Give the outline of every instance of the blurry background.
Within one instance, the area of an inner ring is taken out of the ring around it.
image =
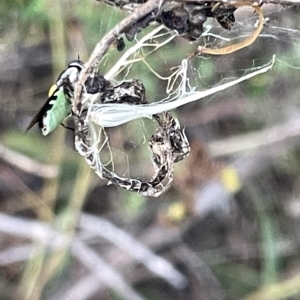
[[[158,299],[204,299],[300,299],[300,237],[299,233],[300,203],[300,112],[299,108],[300,42],[300,20],[298,7],[264,6],[266,24],[260,38],[247,48],[223,57],[200,56],[193,59],[190,68],[191,85],[199,89],[205,89],[242,75],[267,62],[276,54],[276,63],[272,70],[226,91],[182,107],[175,112],[191,143],[191,155],[176,166],[173,186],[159,198],[145,198],[111,185],[95,176],[73,148],[73,132],[60,127],[51,135],[43,137],[36,126],[27,134],[23,134],[31,119],[46,101],[48,90],[66,64],[79,56],[85,61],[101,37],[127,14],[115,8],[95,1],[1,0],[0,7],[0,209],[0,299]],[[153,121],[139,120],[108,131],[116,168],[122,175],[152,178],[147,139],[153,134]],[[192,44],[179,36],[147,59],[152,68],[161,75],[168,76],[172,67],[180,65],[180,61],[195,50],[199,44],[217,47],[227,43],[209,34],[198,42]],[[221,28],[215,20],[210,20],[205,24],[213,27],[211,32],[235,42],[252,32],[257,18],[251,9],[239,8],[235,13],[237,21],[230,33]],[[130,68],[130,73],[120,74],[120,79],[143,79],[149,102],[163,98],[167,83],[156,77],[145,64],[139,63]],[[113,48],[100,65],[100,72],[104,74],[122,53]],[[126,50],[135,43],[126,41]]]

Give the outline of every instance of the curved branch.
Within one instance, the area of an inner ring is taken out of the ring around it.
[[[256,40],[263,28],[264,20],[263,12],[259,6],[253,6],[254,10],[255,9],[259,16],[259,22],[258,26],[254,32],[248,37],[244,40],[240,42],[233,45],[229,45],[229,46],[217,49],[206,48],[202,46],[198,47],[198,53],[201,54],[222,55],[224,55],[229,54],[242,49],[246,47],[251,45]],[[244,5],[236,5],[237,7],[246,6],[250,6],[247,4]]]
[[[73,107],[73,112],[77,115],[80,111],[80,97],[83,85],[89,76],[92,69],[96,68],[103,56],[111,45],[116,41],[119,34],[123,32],[127,28],[135,23],[140,19],[153,11],[159,7],[161,0],[150,0],[139,7],[119,23],[102,38],[95,47],[88,61],[81,72],[75,87]]]

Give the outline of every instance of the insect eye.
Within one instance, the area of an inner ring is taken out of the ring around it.
[[[56,89],[57,89],[57,85],[55,84],[51,86],[48,92],[48,97],[52,96]]]

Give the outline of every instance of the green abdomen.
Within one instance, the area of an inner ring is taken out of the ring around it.
[[[53,106],[48,110],[43,120],[43,126],[42,131],[43,135],[47,135],[58,127],[70,113],[71,111],[71,105],[65,96],[63,88],[61,88],[56,91],[52,94],[54,95],[50,97],[49,102],[49,104]]]

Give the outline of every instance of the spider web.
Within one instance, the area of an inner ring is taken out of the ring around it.
[[[123,81],[140,78],[147,90],[147,100],[152,104],[146,104],[130,106],[126,104],[100,104],[98,95],[91,96],[87,95],[83,102],[88,108],[87,121],[91,126],[91,140],[93,151],[98,154],[98,164],[103,165],[119,175],[131,178],[142,176],[151,177],[151,162],[147,142],[154,131],[156,126],[153,120],[149,120],[154,114],[172,110],[191,102],[198,101],[194,105],[199,108],[214,97],[210,95],[267,71],[272,67],[274,62],[273,55],[276,54],[278,65],[283,64],[292,67],[297,58],[296,50],[299,45],[300,32],[296,26],[299,18],[295,15],[296,8],[283,9],[278,6],[271,5],[264,8],[265,26],[258,39],[246,49],[227,56],[217,57],[200,55],[191,60],[181,58],[194,51],[198,43],[207,47],[221,47],[241,41],[251,34],[257,25],[257,16],[253,13],[253,9],[241,8],[236,12],[236,24],[230,32],[217,25],[214,20],[207,24],[202,38],[196,43],[190,43],[161,26],[153,28],[152,26],[136,38],[135,42],[105,74],[105,78],[117,84]],[[230,89],[221,94],[230,98],[235,89]],[[290,50],[293,54],[291,58],[286,60],[284,50]],[[178,53],[174,56],[174,46]]]

